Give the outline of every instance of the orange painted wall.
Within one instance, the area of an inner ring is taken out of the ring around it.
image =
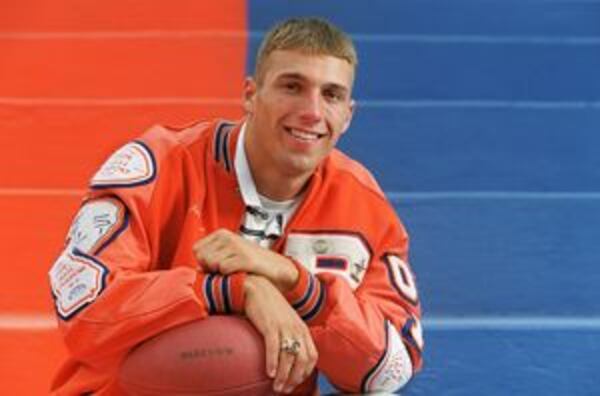
[[[57,333],[51,325],[28,328],[13,318],[40,318],[47,321],[51,318],[52,308],[46,274],[59,250],[86,183],[97,167],[109,153],[153,124],[184,125],[202,117],[221,116],[235,119],[241,115],[240,98],[245,69],[247,42],[245,0],[202,1],[194,0],[150,1],[128,0],[96,2],[73,0],[21,0],[3,4],[0,16],[0,212],[0,255],[2,262],[0,281],[0,348],[4,358],[0,364],[0,383],[4,394],[46,394],[51,376],[65,353]]]

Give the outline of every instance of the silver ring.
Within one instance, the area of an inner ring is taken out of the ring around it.
[[[301,344],[298,340],[286,338],[285,337],[282,341],[280,350],[293,355],[298,355],[300,350]]]

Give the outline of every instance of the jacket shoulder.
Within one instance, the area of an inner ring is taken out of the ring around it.
[[[372,173],[363,165],[337,149],[334,149],[329,158],[330,169],[335,177],[349,177],[353,179],[362,187],[372,192],[376,195],[385,200],[385,196],[381,188]]]
[[[140,136],[140,140],[156,146],[164,145],[167,149],[174,146],[186,146],[193,145],[209,137],[210,133],[214,128],[216,121],[200,121],[184,128],[176,128],[168,126],[156,125],[150,128]]]

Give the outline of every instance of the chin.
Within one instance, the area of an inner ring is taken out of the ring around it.
[[[319,162],[312,158],[308,158],[299,156],[291,156],[291,159],[289,156],[285,161],[285,165],[281,167],[287,171],[285,172],[291,176],[296,176],[303,175],[307,173],[312,173],[318,166]]]

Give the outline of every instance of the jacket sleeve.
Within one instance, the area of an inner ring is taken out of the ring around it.
[[[354,291],[347,279],[330,272],[323,272],[313,275],[301,265],[296,263],[300,273],[300,278],[295,287],[286,296],[292,305],[305,320],[309,326],[319,353],[318,367],[337,388],[351,393],[392,392],[402,388],[422,366],[422,355],[423,343],[420,322],[421,311],[414,277],[408,263],[408,237],[401,223],[397,220],[389,225],[385,235],[374,250],[364,278]]]
[[[176,244],[180,238],[186,238],[184,229],[177,227],[169,227],[168,222],[183,216],[180,212],[185,205],[179,186],[173,183],[173,172],[179,172],[184,160],[169,143],[148,139],[129,143],[113,154],[92,179],[90,191],[76,216],[69,231],[65,248],[49,272],[50,284],[59,320],[59,327],[71,356],[76,359],[92,366],[106,359],[111,359],[142,341],[168,328],[215,313],[241,311],[243,304],[243,288],[244,274],[223,276],[201,273],[193,263],[175,262],[162,251],[167,237]]]

